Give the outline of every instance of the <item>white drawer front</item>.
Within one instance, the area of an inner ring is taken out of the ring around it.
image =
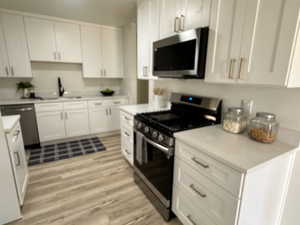
[[[121,119],[121,124],[122,126],[133,127],[134,125],[134,117],[131,115],[125,112],[121,111],[120,113]]]
[[[235,198],[221,187],[208,179],[189,166],[184,162],[180,160],[176,159],[175,164],[175,170],[174,183],[175,187],[181,190],[182,197],[191,199],[189,200],[194,204],[194,208],[201,209],[215,222],[219,225],[234,225],[236,220],[237,211],[239,203],[239,200]]]
[[[127,104],[128,100],[127,102],[127,99],[123,98],[121,99],[107,100],[104,101],[104,104],[107,105],[120,105]]]
[[[173,196],[176,196],[173,200],[172,208],[176,215],[179,219],[184,225],[218,225],[212,221],[202,210],[200,210],[193,205],[187,198],[183,197],[181,193],[180,194],[179,189],[175,189],[173,192]]]
[[[35,108],[37,112],[46,112],[55,111],[59,111],[63,110],[63,103],[42,103],[40,104],[35,104]]]
[[[81,109],[86,109],[87,107],[87,102],[85,101],[79,101],[75,102],[65,102],[64,105],[64,109],[66,110]]]
[[[121,145],[123,155],[124,155],[127,160],[133,165],[133,144],[134,146],[133,139],[133,132],[130,131],[123,127],[122,126],[121,133],[121,141],[122,147]]]
[[[103,107],[104,103],[104,101],[102,100],[92,100],[94,101],[89,101],[88,104],[89,109],[100,108],[98,107]]]
[[[217,184],[221,185],[225,189],[236,197],[239,198],[241,194],[241,187],[243,178],[243,174],[231,168],[201,152],[200,150],[197,150],[187,145],[177,141],[176,144],[176,149],[175,153],[178,158],[184,161],[209,179]]]

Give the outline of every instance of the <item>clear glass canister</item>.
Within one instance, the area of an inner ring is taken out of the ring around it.
[[[248,132],[250,138],[263,143],[273,143],[276,139],[278,131],[279,125],[279,124],[276,120],[276,115],[272,114],[273,113],[257,112],[256,117],[250,120]]]
[[[246,129],[247,125],[247,116],[244,111],[243,108],[233,107],[232,108],[228,108],[228,111],[224,114],[223,121],[223,129],[226,131],[237,134],[240,133],[241,133]]]

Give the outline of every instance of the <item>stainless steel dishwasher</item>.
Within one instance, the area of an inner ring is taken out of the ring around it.
[[[40,143],[38,129],[34,104],[20,104],[16,105],[4,105],[0,106],[1,112],[3,116],[11,115],[15,115],[19,114],[21,118],[20,121],[25,147],[28,149],[40,147]]]

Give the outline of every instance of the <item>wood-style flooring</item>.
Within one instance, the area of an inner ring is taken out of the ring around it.
[[[181,225],[176,219],[166,223],[137,186],[135,185],[132,175],[132,169],[122,156],[120,148],[120,136],[101,137],[103,144],[107,147],[107,151],[92,154],[64,160],[30,167],[30,179],[26,197],[23,209],[23,219],[9,225],[119,225]]]

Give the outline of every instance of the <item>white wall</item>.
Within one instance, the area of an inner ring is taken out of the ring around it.
[[[222,98],[225,106],[239,106],[241,99],[254,99],[254,111],[265,111],[275,113],[278,117],[278,119],[282,127],[288,128],[300,131],[300,89],[290,89],[271,87],[247,86],[239,85],[217,84],[207,84],[200,80],[183,80],[166,79],[154,81],[154,87],[159,87],[168,89],[169,93],[173,91],[206,96],[210,96]]]
[[[32,63],[33,79],[29,79],[35,86],[35,90],[37,95],[44,96],[51,96],[55,92],[57,92],[57,78],[59,75],[62,79],[63,85],[70,95],[94,95],[99,94],[99,90],[106,88],[111,88],[118,92],[122,92],[121,87],[122,83],[122,79],[87,79],[82,77],[82,69],[81,65],[77,64],[44,63]],[[13,98],[20,97],[20,93],[16,93],[16,83],[22,80],[20,79],[0,79],[0,99],[7,98]]]

